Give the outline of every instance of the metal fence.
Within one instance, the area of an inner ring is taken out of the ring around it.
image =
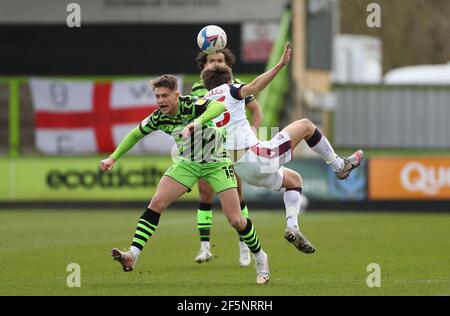
[[[450,86],[413,86],[361,85],[347,85],[345,86],[336,86],[334,90],[337,98],[337,104],[334,120],[334,145],[342,147],[364,146],[366,148],[413,148],[436,149],[450,148]]]

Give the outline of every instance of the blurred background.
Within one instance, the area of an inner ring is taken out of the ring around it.
[[[262,126],[281,129],[293,120],[307,117],[314,121],[328,137],[340,155],[347,155],[359,148],[364,149],[368,159],[347,181],[338,181],[324,163],[302,143],[289,166],[302,173],[309,209],[450,210],[450,63],[450,2],[445,0],[378,0],[303,0],[283,1],[259,0],[78,0],[73,7],[69,1],[53,0],[0,0],[0,206],[5,207],[40,205],[47,207],[66,205],[92,207],[142,205],[151,198],[160,177],[171,161],[169,154],[173,143],[168,136],[156,133],[146,138],[108,176],[98,171],[98,162],[112,151],[126,133],[157,107],[147,81],[167,72],[178,75],[182,92],[189,95],[193,83],[199,80],[199,71],[194,59],[199,51],[196,42],[197,33],[204,25],[217,24],[228,33],[228,47],[236,54],[235,77],[248,82],[277,62],[286,40],[292,41],[293,53],[290,67],[257,97],[265,115]],[[279,209],[282,205],[281,197],[250,186],[245,186],[246,203],[255,207]],[[197,201],[199,192],[195,190],[182,198],[184,207]]]

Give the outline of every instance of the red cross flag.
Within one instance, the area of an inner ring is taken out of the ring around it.
[[[109,82],[100,82],[77,80],[65,80],[42,78],[31,78],[30,83],[35,114],[36,136],[36,146],[39,151],[46,154],[72,154],[111,153],[130,130],[134,128],[157,108],[153,93],[147,80],[120,80]],[[136,145],[130,152],[139,153],[154,153],[169,154],[175,143],[170,136],[162,132],[158,131],[147,136]],[[178,76],[180,91],[182,91],[182,77]]]

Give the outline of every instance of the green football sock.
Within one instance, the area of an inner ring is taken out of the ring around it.
[[[252,253],[256,254],[257,253],[261,250],[261,245],[255,228],[250,219],[247,219],[247,224],[245,228],[242,232],[239,232],[239,233],[241,237],[248,247]]]
[[[159,222],[160,214],[148,208],[142,215],[139,220],[132,243],[132,246],[136,247],[142,251],[148,240],[155,232],[157,226]]]
[[[212,206],[211,204],[203,203],[199,203],[199,208],[197,212],[197,228],[199,229],[200,239],[201,241],[205,241],[209,242],[210,240],[210,232],[212,224]]]
[[[249,218],[248,209],[245,202],[243,200],[240,205],[241,206],[241,210],[242,214],[245,218]],[[239,234],[239,239],[242,243],[243,240],[241,236]]]

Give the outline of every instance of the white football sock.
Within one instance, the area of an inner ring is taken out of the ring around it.
[[[328,140],[323,134],[319,142],[313,147],[311,147],[311,149],[325,160],[328,165],[330,165],[334,172],[341,170],[344,166],[344,160],[336,154],[334,150]]]
[[[210,251],[210,242],[208,241],[201,241],[201,248],[202,250],[206,250]]]
[[[284,193],[283,198],[286,210],[286,215],[287,227],[292,228],[298,228],[298,215],[300,211],[301,204],[302,198],[301,193],[295,190],[288,190]]]
[[[141,251],[140,249],[134,246],[131,246],[130,249],[130,251],[135,258],[136,259],[137,259]]]
[[[264,260],[265,256],[265,252],[261,249],[258,253],[254,254],[253,255],[255,259],[255,261],[260,262],[262,261],[260,260]]]

